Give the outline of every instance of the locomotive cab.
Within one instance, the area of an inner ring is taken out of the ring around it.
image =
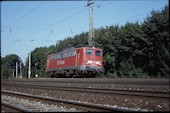
[[[85,60],[86,71],[93,74],[94,77],[97,73],[100,74],[98,73],[103,73],[104,71],[102,64],[102,49],[98,49],[93,47],[94,48],[85,48],[84,51],[84,55],[85,59],[84,62]]]

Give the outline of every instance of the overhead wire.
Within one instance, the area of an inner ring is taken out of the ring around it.
[[[129,14],[129,13],[127,13],[128,12],[136,11],[137,9],[146,8],[143,6],[149,5],[155,2],[154,1],[151,1],[152,2],[146,3],[146,4],[142,4],[140,7],[139,6],[128,10],[126,12],[121,12],[121,13],[120,12],[116,14],[107,17],[102,19],[100,19],[100,21],[97,22],[97,23],[101,23],[101,20],[103,22],[111,18],[110,18],[117,17],[120,15],[124,14],[124,13]],[[119,3],[119,1],[121,1],[122,0],[116,1],[116,3]],[[111,4],[107,4],[107,5],[111,5]],[[105,5],[106,5],[106,4]]]
[[[74,16],[79,14],[86,10],[87,9],[84,9],[76,13],[74,13],[74,14],[67,17],[52,24],[50,24],[50,26],[51,28],[53,24],[54,25],[58,23],[62,22],[68,19],[73,17]],[[45,37],[44,40],[46,39]],[[50,34],[49,33],[49,35],[50,35]],[[49,37],[49,36],[48,35],[48,37]]]
[[[35,11],[39,12],[43,11],[42,12],[48,11],[47,12],[51,11],[55,13],[56,12],[64,10],[67,10],[74,9],[82,7],[83,6],[73,7],[69,7],[71,6],[69,5],[63,8],[57,9],[46,9],[48,10],[44,9],[38,9],[34,11],[37,12]],[[26,11],[30,9],[20,9],[22,8],[14,9],[8,8],[4,8],[0,10],[8,10],[21,11]],[[78,2],[74,2],[73,5],[70,5],[72,6],[76,4]]]
[[[70,19],[72,17],[84,11],[84,10],[82,10],[78,12],[73,14],[73,15],[71,15],[63,19],[53,23],[51,24],[50,22],[50,25],[48,25],[47,27],[45,27],[37,31],[30,34],[26,36],[23,39],[20,39],[22,40],[39,32],[43,31],[44,30],[46,29],[49,28],[49,27],[52,28],[52,26],[58,23],[65,21],[65,20]],[[98,4],[96,4],[96,6],[99,5],[99,3]],[[50,32],[49,35],[47,37],[49,37],[50,36]],[[83,27],[83,26],[87,26],[87,25],[84,25],[82,26]],[[46,38],[44,38],[44,41]],[[103,3],[103,1],[101,3]],[[106,4],[105,4],[106,5]],[[85,9],[86,10],[86,9]],[[35,40],[34,41],[35,41]]]
[[[23,18],[31,12],[35,10],[37,8],[45,2],[41,2],[41,3],[37,5],[33,8],[31,9],[26,13],[22,16],[17,19],[12,23],[6,27],[0,32],[2,32],[8,28],[13,25],[17,22]]]
[[[76,13],[74,13],[74,14],[67,17],[63,19],[51,24],[51,22],[49,26],[48,24],[48,26],[41,29],[26,36],[18,41],[16,42],[19,42],[24,39],[35,34],[44,30],[50,27],[51,33],[52,31],[52,29],[51,29],[53,25],[57,24],[58,23],[62,22],[73,17],[73,16],[77,15],[86,10],[87,9],[84,9]],[[99,3],[94,6],[96,6],[102,3],[104,3],[105,0],[104,0]],[[47,37],[51,36],[50,35],[50,32],[49,35]],[[35,40],[34,38],[34,40],[32,39],[34,42]],[[87,25],[82,25],[85,26]],[[44,39],[45,41],[45,38]]]
[[[47,26],[50,24],[36,24],[39,23],[44,20],[50,17],[51,16],[47,16],[47,17],[42,19],[42,18],[34,23],[32,24],[34,25],[27,25],[15,26],[11,28],[25,27],[28,27],[26,28],[30,27],[43,26]],[[66,6],[66,7],[54,10],[45,10],[49,12],[56,11],[52,13],[50,13],[54,15],[55,14],[59,12],[72,9],[79,8],[80,8],[80,6],[78,7],[71,7],[73,6],[78,2],[75,3],[74,1],[73,5]],[[25,29],[21,29],[19,30],[23,30]],[[35,10],[34,9],[34,11],[35,11]],[[36,9],[36,11],[37,11],[37,10]]]
[[[53,26],[54,25],[64,21],[73,17],[74,16],[75,16],[81,13],[86,10],[88,9],[82,9],[84,10],[80,10],[80,11],[73,14],[60,20],[49,25],[48,26],[41,29],[26,36],[25,36],[21,39],[19,40],[23,40],[30,36],[31,36],[42,31],[47,29],[48,28]]]
[[[86,9],[85,10],[84,9],[78,12],[73,14],[74,14],[64,18],[58,21],[53,23],[50,23],[51,24],[37,31],[30,34],[21,39],[20,39],[20,41],[24,40],[26,38],[30,36],[31,36],[39,32],[44,31],[46,29],[50,27],[51,30],[52,26],[58,23],[65,21],[65,20],[70,19],[72,17],[79,14],[80,13],[86,10]],[[130,10],[133,10],[138,8],[134,8]],[[49,37],[50,36],[50,32],[49,35],[47,37]],[[100,4],[96,4],[96,6]],[[101,2],[102,4],[103,2]],[[83,25],[86,26],[86,25]],[[51,31],[52,34],[52,31]],[[45,37],[44,40],[45,40]],[[35,41],[35,38],[34,41]],[[141,7],[143,6],[143,5]],[[145,4],[146,5],[146,4]],[[138,7],[139,8],[139,7]]]
[[[16,10],[15,9],[13,13],[12,14],[12,15],[17,14],[15,13],[19,10],[22,10],[20,9],[26,5],[26,3],[20,7]],[[9,16],[5,18],[5,21],[9,20],[11,16],[10,14]],[[1,10],[3,10],[2,8]]]

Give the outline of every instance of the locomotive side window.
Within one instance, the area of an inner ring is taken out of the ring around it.
[[[67,53],[63,53],[63,58],[67,57]]]
[[[61,58],[63,58],[63,53],[61,53]]]
[[[61,54],[57,54],[59,55],[56,55],[50,58],[53,59],[60,59],[61,58]]]
[[[57,54],[57,59],[60,59],[61,57],[60,53],[58,56]]]
[[[101,56],[101,51],[97,50],[96,51],[96,56]]]
[[[68,51],[70,52],[63,53],[63,58],[69,57],[72,56],[72,52]]]
[[[76,51],[72,51],[72,56],[76,56]]]
[[[71,52],[67,52],[67,57],[70,57],[71,56]]]
[[[92,53],[92,50],[87,50],[85,51],[87,55],[92,55],[93,51]]]
[[[56,55],[52,57],[54,58],[52,59],[57,59],[57,55]]]

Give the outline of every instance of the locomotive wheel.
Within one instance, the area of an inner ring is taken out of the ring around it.
[[[52,73],[51,78],[54,78],[54,75]]]
[[[65,76],[66,77],[71,77],[71,76],[68,71],[67,73],[66,71]]]
[[[83,74],[80,75],[81,78],[85,78],[85,75]]]
[[[55,72],[53,72],[55,71],[51,72],[50,77],[53,78],[55,77]]]
[[[81,78],[83,76],[77,73],[73,75],[73,78]]]

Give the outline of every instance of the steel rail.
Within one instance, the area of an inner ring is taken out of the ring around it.
[[[20,108],[16,106],[8,104],[5,103],[1,101],[1,109],[2,111],[2,106],[8,107],[9,108],[15,111],[16,112],[33,112],[33,110]]]
[[[36,99],[46,100],[49,101],[62,103],[74,105],[88,108],[93,109],[98,109],[100,111],[107,111],[122,112],[131,112],[135,111],[136,112],[135,110],[131,110],[125,109],[115,108],[111,106],[100,105],[91,103],[81,103],[79,102],[66,100],[58,99],[47,97],[38,96],[34,95],[26,94],[22,94],[14,92],[11,92],[1,91],[1,94],[14,95],[18,96],[31,98]]]
[[[120,84],[125,85],[123,84],[130,85],[168,85],[170,84],[169,81],[162,82],[150,81],[122,81],[124,82],[116,81],[109,80],[107,81],[108,80],[104,81],[99,81],[101,80],[97,81],[93,80],[95,81],[89,81],[85,80],[81,81],[75,80],[64,80],[66,81],[62,80],[40,80],[42,79],[38,80],[34,80],[36,79],[30,80],[31,79],[25,80],[21,79],[23,80],[15,80],[15,82],[24,82],[22,83],[28,82],[26,83],[30,82],[34,82],[35,84],[35,82],[39,83],[43,82],[44,83],[71,83],[80,84],[78,83],[85,84]],[[2,80],[2,84],[4,82],[8,82],[12,80],[4,80],[3,82]]]
[[[23,85],[19,84],[5,84],[5,86],[15,87],[26,88],[34,88],[51,90],[69,91],[79,92],[92,93],[109,94],[125,95],[134,96],[147,97],[154,98],[165,99],[169,99],[170,97],[169,91],[167,92],[152,91],[148,91],[132,90],[127,90],[111,89],[96,88],[92,88],[76,87],[71,87],[57,86],[53,86],[37,85],[29,85],[21,84]],[[4,83],[1,83],[2,87],[4,86]]]

